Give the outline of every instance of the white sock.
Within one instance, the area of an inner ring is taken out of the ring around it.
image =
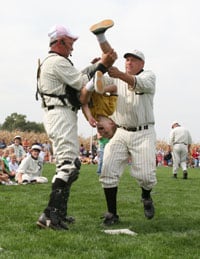
[[[88,83],[87,83],[85,87],[88,91],[92,92],[94,89],[94,84],[93,79],[92,77]]]
[[[107,41],[104,33],[99,33],[101,34],[97,34],[96,36],[99,43],[103,43],[103,42]]]

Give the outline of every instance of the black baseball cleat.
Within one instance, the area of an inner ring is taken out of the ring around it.
[[[142,199],[144,207],[144,213],[146,218],[148,219],[152,219],[154,216],[155,211],[153,203],[153,201],[150,197],[149,199]]]
[[[183,173],[183,179],[187,179],[188,178],[188,174],[187,170],[184,170]]]
[[[37,222],[38,223],[36,223],[39,228],[47,229],[48,228],[55,230],[68,230],[68,228],[66,224],[62,220],[58,220],[52,219],[46,216],[45,213],[42,213]]]
[[[176,178],[177,180],[177,174],[173,174],[173,178]]]
[[[103,20],[100,22],[91,26],[90,29],[90,31],[96,35],[102,33],[104,33],[106,30],[114,25],[114,22],[113,21],[108,19],[109,20]]]
[[[109,226],[119,223],[119,216],[117,215],[112,214],[114,213],[107,212],[104,216],[103,225],[108,226]]]

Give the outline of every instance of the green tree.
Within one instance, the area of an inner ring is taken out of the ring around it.
[[[42,123],[38,123],[27,121],[26,120],[26,115],[19,114],[15,113],[12,113],[11,115],[6,118],[4,123],[1,125],[1,129],[4,130],[10,131],[10,132],[15,130],[26,131],[42,132],[46,132],[45,131],[44,127]]]

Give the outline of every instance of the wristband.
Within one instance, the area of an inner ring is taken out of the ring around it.
[[[98,67],[93,68],[95,69],[91,71],[88,75],[88,79],[90,80],[94,75],[96,71],[101,71],[104,75],[107,71],[107,68],[101,63],[100,63],[96,66]]]
[[[101,63],[99,63],[96,69],[97,72],[97,70],[102,72],[103,74],[107,72],[107,68]]]

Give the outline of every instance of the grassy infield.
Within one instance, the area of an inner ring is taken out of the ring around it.
[[[50,183],[45,185],[13,186],[0,186],[0,248],[0,258],[89,258],[193,258],[200,258],[200,208],[199,204],[200,194],[200,169],[189,169],[189,179],[183,181],[181,171],[176,179],[171,178],[171,168],[159,167],[157,171],[158,183],[154,189],[152,194],[156,209],[155,219],[149,220],[144,219],[142,203],[140,201],[140,190],[136,182],[129,176],[128,169],[121,178],[118,195],[118,212],[122,222],[113,228],[128,228],[138,233],[137,237],[123,234],[117,235],[110,235],[102,232],[101,220],[100,217],[106,209],[104,196],[96,174],[96,165],[83,165],[79,179],[73,186],[69,203],[69,214],[76,216],[76,223],[70,227],[70,230],[65,232],[58,232],[51,230],[40,230],[36,227],[35,222],[47,203],[50,191]],[[54,165],[45,165],[44,175],[51,179],[54,172]]]

